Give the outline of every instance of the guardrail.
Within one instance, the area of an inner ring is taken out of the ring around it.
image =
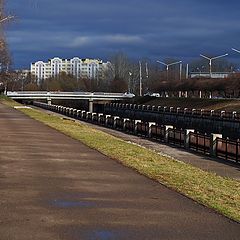
[[[122,118],[117,116],[106,115],[102,113],[92,113],[81,110],[65,107],[57,105],[49,105],[45,103],[39,102],[32,103],[36,106],[52,111],[77,119],[89,122],[129,133],[145,137],[156,141],[163,142],[167,144],[171,144],[191,150],[203,153],[208,155],[215,156],[222,158],[228,161],[234,161],[239,164],[240,152],[240,142],[238,139],[237,141],[216,137],[219,136],[215,134],[207,135],[201,134],[196,132],[192,129],[188,129],[186,130],[173,128],[173,126],[166,126],[158,125],[153,122],[143,122],[139,120]]]
[[[145,112],[161,113],[176,114],[181,115],[192,116],[202,118],[215,118],[213,119],[219,118],[217,119],[231,120],[240,121],[240,112],[232,111],[233,112],[227,111],[208,110],[204,109],[193,109],[176,107],[158,106],[144,105],[130,104],[112,103],[108,103],[106,104],[105,105],[105,109],[108,110],[114,109],[115,110],[119,109],[124,110],[139,110]]]
[[[240,142],[239,140],[235,141],[227,139],[225,139],[217,138],[216,140],[217,144],[216,149],[216,153],[218,157],[224,158],[227,160],[233,160],[237,162],[239,162],[240,156]]]
[[[210,154],[210,149],[211,145],[210,144],[210,136],[197,133],[192,133],[192,131],[189,135],[189,148],[194,150],[198,152],[202,152],[206,154]]]
[[[184,132],[183,130],[173,129],[169,129],[168,134],[168,142],[171,143],[175,145],[184,146],[185,139]]]
[[[30,99],[28,100],[35,99],[85,99],[102,100],[100,99],[107,100],[109,99],[114,100],[119,100],[130,99],[134,97],[136,95],[129,93],[116,93],[96,92],[62,92],[54,91],[50,92],[44,91],[9,91],[5,94],[9,97],[13,99]]]

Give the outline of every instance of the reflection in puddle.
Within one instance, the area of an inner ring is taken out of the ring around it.
[[[52,201],[52,204],[57,207],[64,208],[79,207],[90,207],[94,206],[94,204],[86,201],[75,201],[59,200],[56,200]]]
[[[97,231],[93,232],[93,236],[92,236],[91,240],[113,240],[117,238],[114,238],[114,234],[112,232],[104,230],[100,230],[102,231]]]

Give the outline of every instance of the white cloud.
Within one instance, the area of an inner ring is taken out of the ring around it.
[[[105,35],[85,36],[79,36],[74,38],[69,45],[71,47],[79,47],[83,46],[88,45],[99,43],[103,43],[120,44],[130,44],[143,43],[144,41],[142,37],[141,36],[133,35],[116,34],[114,35]]]

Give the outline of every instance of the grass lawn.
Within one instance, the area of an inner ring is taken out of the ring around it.
[[[161,183],[170,188],[175,190],[204,205],[213,209],[226,216],[239,222],[240,222],[240,181],[222,177],[212,173],[207,172],[192,166],[161,155],[153,151],[124,141],[108,134],[92,128],[78,122],[72,121],[55,116],[33,109],[18,109],[32,118],[37,120],[53,128],[58,130],[71,137],[82,142],[88,146],[120,162],[124,165],[132,168],[144,175]],[[1,100],[6,104],[10,106],[17,105],[12,101]]]
[[[151,105],[160,106],[164,106],[173,107],[178,108],[176,107],[195,109],[217,110],[234,111],[240,112],[240,100],[232,99],[209,99],[189,98],[158,98],[144,97],[140,99],[137,98],[136,101],[139,101],[139,104]]]

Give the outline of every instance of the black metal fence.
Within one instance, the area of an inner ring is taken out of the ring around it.
[[[145,137],[148,137],[149,133],[149,123],[147,122],[138,122],[136,128],[137,128],[136,131],[137,129],[137,134]]]
[[[160,141],[164,141],[165,140],[166,132],[164,127],[162,126],[156,125],[152,125],[151,128],[151,137],[156,140]]]
[[[149,138],[159,141],[166,142],[185,148],[188,143],[190,149],[207,154],[211,154],[214,150],[217,156],[217,157],[232,161],[239,163],[240,153],[240,141],[227,139],[217,138],[215,143],[212,143],[211,136],[198,133],[194,132],[191,132],[187,135],[184,130],[180,129],[176,129],[170,128],[166,131],[166,126],[156,125],[158,124],[153,123],[137,121],[132,119],[125,119],[120,117],[102,114],[92,113],[75,109],[54,105],[48,105],[44,103],[34,102],[34,105],[72,117],[82,120],[95,123],[106,127],[110,127],[119,130]]]
[[[183,130],[173,129],[169,129],[168,132],[168,142],[176,145],[183,146],[184,146],[184,132]]]
[[[238,164],[240,157],[240,140],[234,141],[227,139],[217,138],[216,141],[216,152],[218,157],[223,158],[227,160],[233,160],[237,162]]]
[[[135,131],[135,122],[136,121],[132,120],[128,119],[130,120],[126,120],[125,125],[125,129],[127,132],[134,133]]]
[[[194,133],[192,131],[189,135],[189,148],[194,150],[198,152],[202,152],[206,154],[210,154],[210,136],[197,133]]]
[[[123,130],[124,126],[124,122],[123,118],[117,118],[116,121],[116,126],[115,126],[117,130]]]
[[[111,103],[109,104],[105,104],[105,109],[108,111],[119,109],[133,110],[140,110],[144,112],[151,112],[158,113],[156,112],[164,113],[162,112],[183,115],[192,115],[196,117],[210,118],[214,118],[227,120],[231,120],[240,121],[240,113],[238,112],[222,111],[215,110],[197,109],[180,108],[161,106],[140,105],[132,104]]]

